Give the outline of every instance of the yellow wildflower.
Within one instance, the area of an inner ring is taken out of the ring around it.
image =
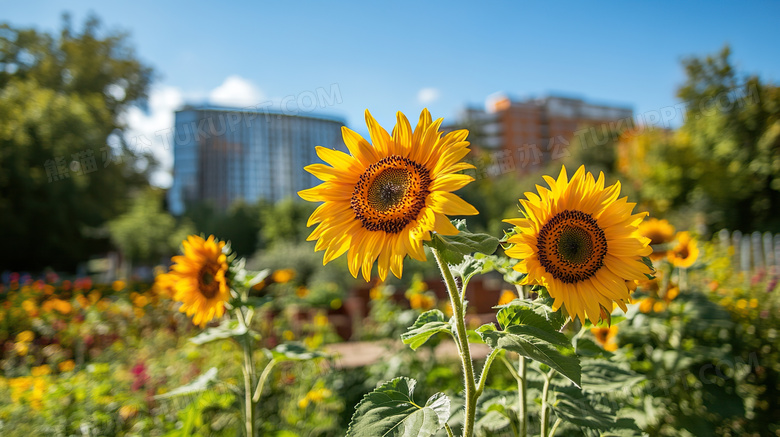
[[[507,289],[503,290],[502,289],[502,294],[501,294],[497,305],[503,305],[507,304],[516,299],[517,299],[517,295],[512,291]]]
[[[75,368],[75,362],[72,360],[67,360],[59,363],[58,366],[60,372],[69,372],[74,370]]]

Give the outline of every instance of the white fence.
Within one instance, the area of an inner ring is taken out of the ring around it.
[[[744,234],[738,230],[731,233],[728,230],[724,229],[717,233],[721,249],[728,250],[729,246],[733,247],[732,265],[738,268],[740,271],[747,272],[766,269],[776,271],[780,268],[780,234],[754,232],[750,234]]]

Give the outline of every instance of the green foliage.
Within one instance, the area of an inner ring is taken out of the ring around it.
[[[462,288],[465,289],[472,278],[478,274],[483,274],[490,270],[485,269],[485,258],[479,254],[475,254],[475,256],[465,255],[463,261],[459,264],[452,267],[453,273],[458,275],[462,280]]]
[[[312,350],[300,343],[296,342],[287,343],[281,344],[272,349],[268,353],[273,359],[279,362],[286,361],[302,361],[328,357],[328,355],[318,351]]]
[[[582,377],[583,389],[592,392],[607,393],[624,389],[627,387],[631,387],[645,380],[645,377],[631,370],[629,363],[617,361],[609,361],[603,358],[610,358],[612,355],[604,354],[600,359],[588,358],[582,360]]]
[[[133,104],[144,103],[152,75],[151,70],[137,59],[124,34],[110,33],[100,37],[100,24],[96,18],[89,18],[80,32],[74,31],[66,20],[61,32],[56,36],[30,29],[21,29],[0,23],[0,64],[7,66],[0,73],[0,183],[0,226],[4,231],[5,243],[16,250],[0,255],[0,264],[12,269],[41,268],[47,266],[70,269],[93,253],[106,250],[104,223],[124,210],[128,193],[147,184],[147,175],[154,167],[154,159],[149,151],[133,150],[120,139],[123,127],[120,115]],[[106,146],[110,134],[117,138],[117,145]]]
[[[671,126],[634,126],[630,123],[595,127],[579,138],[572,161],[576,164],[584,163],[591,170],[604,170],[610,182],[620,174],[625,189],[638,192],[640,202],[656,214],[662,214],[675,221],[690,223],[692,216],[711,229],[729,228],[744,231],[780,231],[780,110],[780,89],[777,85],[740,72],[733,65],[730,48],[726,47],[717,55],[685,59],[683,65],[687,77],[677,94],[682,102],[681,112],[683,123],[677,130],[671,130]]]
[[[512,325],[500,331],[488,329],[479,331],[484,341],[493,348],[499,348],[514,352],[547,365],[554,369],[570,380],[579,387],[581,383],[581,372],[579,360],[575,354],[570,342],[566,336],[555,331],[548,325],[549,329],[540,328],[532,325]]]
[[[167,437],[214,436],[234,436],[240,422],[234,410],[234,397],[230,394],[207,391],[199,395],[177,414],[182,426],[166,434]]]
[[[297,243],[305,241],[310,232],[307,228],[306,224],[310,216],[314,211],[317,206],[307,202],[302,202],[289,198],[272,205],[267,205],[260,210],[260,219],[263,225],[261,232],[261,237],[264,247],[273,247],[279,245],[286,245],[292,243]]]
[[[581,393],[560,391],[556,393],[556,397],[552,404],[554,414],[574,426],[598,432],[602,435],[636,435],[641,434],[641,430],[633,419],[619,416],[617,406],[608,402],[602,402],[597,398],[590,398]]]
[[[230,338],[241,338],[251,332],[248,327],[240,325],[236,320],[222,322],[219,326],[205,329],[204,331],[190,339],[192,343],[199,345],[219,340]]]
[[[730,59],[730,51],[727,46],[716,56],[688,59],[684,63],[688,81],[678,90],[678,96],[689,104],[685,123],[681,129],[679,146],[691,155],[692,166],[684,169],[682,182],[684,187],[689,184],[695,186],[682,200],[689,202],[698,199],[708,210],[712,226],[744,230],[780,230],[780,164],[780,89],[772,84],[763,83],[755,76],[751,77],[737,73]],[[671,161],[674,166],[685,165]]]
[[[502,274],[504,281],[510,284],[519,284],[526,275],[515,270],[514,267],[518,260],[504,256],[476,254],[475,257],[484,260],[482,267],[482,274],[492,271],[496,271]]]
[[[436,233],[432,234],[431,240],[428,244],[442,254],[443,259],[450,265],[458,265],[462,263],[464,259],[464,255],[468,255],[474,253],[492,254],[497,248],[499,242],[497,238],[487,234],[469,232],[466,227],[465,220],[455,220],[453,223],[460,232],[456,235],[452,236],[446,236]]]
[[[230,241],[233,251],[239,256],[250,256],[257,250],[259,243],[258,235],[261,229],[260,211],[272,207],[262,201],[255,205],[250,205],[238,200],[225,212],[218,212],[210,202],[188,202],[183,218],[193,224],[194,232],[209,235],[214,235],[222,241]]]
[[[413,394],[416,380],[401,377],[390,381],[380,386],[365,396],[357,406],[347,433],[347,437],[405,436],[409,435],[428,437],[433,435],[444,426],[450,414],[450,402],[448,397],[441,393],[436,394],[429,398],[424,406],[420,406],[414,402]]]
[[[554,405],[554,411],[556,415],[567,420],[572,424],[592,429],[602,430],[606,430],[614,420],[611,412],[598,410],[592,406],[589,402],[569,396],[565,393],[558,393]]]
[[[450,333],[452,336],[452,325],[441,311],[437,310],[430,310],[420,315],[407,332],[401,335],[402,342],[409,345],[412,350],[416,350],[426,342],[433,336],[439,333]]]
[[[581,373],[580,362],[568,337],[558,331],[563,323],[563,318],[559,312],[553,313],[550,308],[540,302],[532,302],[521,300],[516,300],[511,303],[500,307],[497,317],[501,330],[497,330],[493,325],[484,325],[477,330],[484,342],[493,348],[501,348],[521,355],[549,366],[559,372],[579,387],[581,383]]]
[[[553,300],[548,297],[540,297],[534,300],[517,299],[505,305],[494,307],[499,309],[497,316],[499,322],[504,328],[513,324],[534,324],[545,329],[545,324],[549,324],[556,331],[560,330],[564,325],[568,318],[559,311],[553,311],[551,305]]]
[[[505,429],[515,425],[519,418],[516,409],[518,394],[516,391],[507,391],[491,389],[486,391],[481,397],[477,408],[480,413],[480,418],[475,425],[476,429],[486,435],[495,435]],[[517,435],[517,426],[513,430]]]
[[[538,181],[538,175],[518,176],[515,172],[495,178],[485,177],[480,177],[474,174],[476,180],[458,191],[458,195],[477,209],[481,214],[468,218],[470,226],[478,232],[482,232],[492,235],[501,235],[508,225],[502,222],[505,218],[518,217],[518,198]],[[481,163],[474,163],[479,168],[483,168]]]
[[[189,384],[176,388],[164,394],[156,396],[157,399],[162,399],[186,395],[189,395],[206,390],[216,381],[218,371],[216,367],[212,367]],[[199,345],[203,343],[195,343]]]
[[[186,222],[177,227],[176,220],[162,208],[163,202],[163,191],[148,188],[134,199],[127,212],[108,222],[108,227],[112,242],[121,250],[124,256],[133,261],[139,262],[156,263],[164,256],[174,253],[185,238],[194,232],[190,223]]]

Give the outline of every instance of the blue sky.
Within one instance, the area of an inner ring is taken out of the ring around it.
[[[727,43],[731,45],[735,63],[741,71],[757,74],[769,81],[780,82],[780,34],[777,30],[780,2],[533,2],[417,2],[411,1],[338,3],[328,2],[151,2],[70,1],[67,9],[58,1],[3,1],[0,20],[51,31],[59,29],[61,12],[68,10],[79,27],[90,10],[100,17],[106,28],[129,31],[139,56],[158,72],[149,112],[128,114],[128,119],[139,132],[161,129],[172,123],[172,110],[184,102],[256,104],[328,90],[336,83],[341,102],[316,110],[343,117],[349,126],[363,133],[363,111],[367,108],[389,129],[394,123],[395,111],[402,110],[413,119],[427,105],[434,116],[452,120],[465,105],[482,105],[489,94],[503,92],[519,97],[558,94],[579,96],[589,100],[631,106],[638,114],[676,104],[675,91],[685,78],[679,61],[688,56],[716,53]]]

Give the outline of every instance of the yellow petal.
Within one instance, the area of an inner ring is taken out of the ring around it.
[[[373,117],[367,109],[365,112],[365,117],[374,148],[378,151],[379,156],[385,157],[391,155],[390,144],[392,140],[390,136],[387,132]]]
[[[433,211],[448,215],[477,215],[478,211],[472,206],[456,195],[448,192],[434,192],[428,195],[428,203]]]

